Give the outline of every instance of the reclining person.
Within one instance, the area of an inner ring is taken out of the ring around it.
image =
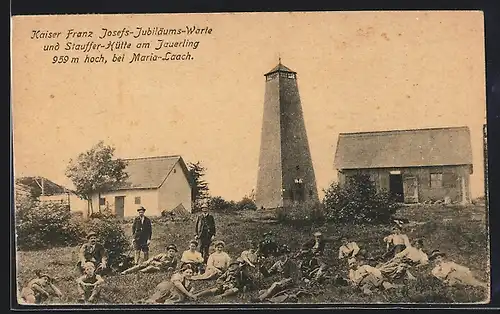
[[[383,275],[393,279],[398,279],[406,274],[409,279],[413,280],[417,279],[409,272],[410,267],[418,267],[427,265],[429,260],[427,254],[422,250],[423,246],[423,242],[421,238],[414,241],[413,246],[408,246],[402,251],[396,254],[392,259],[387,262],[382,264],[377,267],[382,273]]]
[[[452,261],[446,260],[446,254],[439,251],[440,250],[434,250],[429,258],[433,262],[434,266],[431,272],[433,276],[440,280],[444,283],[450,286],[459,285],[467,285],[471,286],[487,288],[488,284],[477,279],[474,276],[469,268],[458,264]]]
[[[393,233],[388,236],[384,237],[383,241],[387,244],[386,248],[386,252],[381,258],[384,260],[388,258],[392,258],[398,253],[402,251],[411,245],[407,235],[401,233],[401,227],[397,226],[392,228]]]
[[[274,282],[267,290],[263,290],[259,291],[259,295],[257,298],[253,298],[251,302],[261,302],[267,299],[272,297],[278,293],[284,290],[292,287],[298,284],[301,278],[300,270],[296,263],[292,259],[292,255],[290,250],[285,244],[280,250],[283,255],[281,256],[279,260],[272,265],[268,270],[262,267],[261,268],[264,277],[268,277],[276,274],[280,276],[280,279]]]
[[[198,297],[210,295],[216,295],[217,298],[221,299],[225,297],[234,295],[240,292],[245,292],[252,287],[252,283],[250,278],[246,276],[241,267],[245,262],[240,259],[230,263],[229,267],[226,272],[219,277],[216,282],[216,286],[200,292],[195,295]]]
[[[363,256],[358,256],[356,260],[350,262],[349,279],[352,285],[358,288],[366,294],[372,294],[372,289],[377,288],[383,288],[387,290],[395,287],[396,286],[385,280],[380,270],[376,268],[366,264]]]
[[[179,303],[185,301],[186,299],[197,300],[197,296],[193,292],[193,286],[192,288],[190,279],[193,274],[193,269],[191,264],[183,264],[178,272],[174,273],[171,278],[160,283],[155,288],[156,292],[146,300],[139,303],[162,303],[166,304]]]
[[[48,300],[51,296],[55,296],[59,298],[63,296],[62,292],[53,283],[53,279],[50,275],[43,273],[39,271],[34,271],[37,277],[29,281],[26,287],[23,288],[19,296],[19,303],[23,304],[39,304],[43,303]]]
[[[139,271],[143,273],[149,273],[163,271],[173,271],[177,266],[177,258],[175,254],[177,253],[177,248],[174,244],[170,244],[167,248],[167,252],[158,254],[147,260],[126,270],[121,273],[123,275],[133,273]]]
[[[341,260],[347,258],[348,263],[350,263],[354,261],[357,254],[359,253],[360,249],[356,242],[352,241],[348,241],[347,237],[343,236],[342,236],[340,240],[341,240],[341,247],[340,245],[339,250],[338,259]]]
[[[104,279],[99,275],[95,273],[95,267],[93,263],[89,262],[84,264],[84,274],[76,280],[79,296],[79,303],[95,303],[99,300],[102,284],[104,283]]]

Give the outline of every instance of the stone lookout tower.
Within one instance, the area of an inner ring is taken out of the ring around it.
[[[314,204],[319,201],[315,177],[302,110],[297,81],[297,73],[282,64],[280,60],[278,65],[265,75],[265,93],[258,175],[256,193],[255,197],[258,208],[273,208],[284,207],[296,204]]]

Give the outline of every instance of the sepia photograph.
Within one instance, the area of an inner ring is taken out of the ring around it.
[[[12,16],[11,60],[14,215],[16,286],[18,305],[89,305],[98,308],[108,305],[160,306],[243,304],[325,304],[484,304],[490,302],[490,252],[485,159],[487,155],[484,16],[482,11],[329,11],[315,12],[48,15]]]

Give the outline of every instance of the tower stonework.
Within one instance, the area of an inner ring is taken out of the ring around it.
[[[314,204],[319,201],[315,177],[303,115],[297,81],[297,73],[280,63],[265,75],[265,93],[258,175],[257,179],[256,202],[258,208],[272,208],[285,207],[296,204]]]

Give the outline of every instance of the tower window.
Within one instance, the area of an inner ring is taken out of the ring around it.
[[[298,164],[296,167],[296,170],[299,170],[300,168],[300,166]]]
[[[313,192],[310,188],[309,192],[309,196],[312,197],[313,196]]]
[[[294,79],[295,77],[296,76],[292,73],[288,73],[287,77],[291,79]]]

